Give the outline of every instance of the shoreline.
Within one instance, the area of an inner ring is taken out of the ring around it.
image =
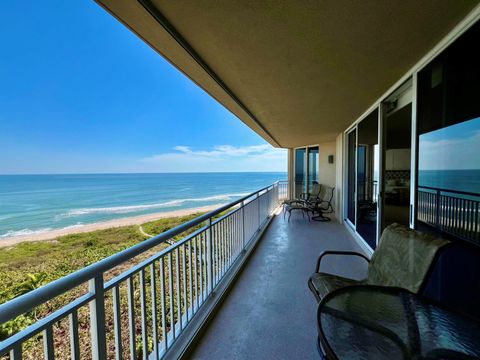
[[[184,216],[199,212],[205,212],[212,211],[224,205],[223,203],[200,207],[183,209],[172,211],[154,213],[114,219],[95,223],[78,225],[65,228],[50,230],[34,234],[21,235],[0,239],[0,249],[21,243],[26,242],[48,241],[63,236],[74,234],[83,233],[112,228],[128,226],[139,225],[159,219]]]

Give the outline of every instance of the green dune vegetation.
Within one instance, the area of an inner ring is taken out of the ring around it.
[[[72,234],[47,241],[25,242],[10,247],[0,248],[0,303],[3,303],[118,252],[147,239],[149,235],[159,234],[200,215],[197,213],[181,217],[165,218],[139,225],[114,228],[85,233]],[[20,317],[0,326],[0,341],[19,331],[36,320],[44,317],[87,291],[87,284],[86,284],[58,297]],[[69,358],[70,347],[68,333],[68,318],[54,326],[54,335],[55,351],[59,358]],[[79,310],[79,324],[82,358],[90,356],[88,307]],[[170,245],[163,243],[138,257],[104,274],[107,281],[138,262],[151,256]],[[31,359],[42,358],[43,354],[41,334],[24,344],[24,358]],[[113,322],[112,304],[111,292],[106,294],[107,323]],[[120,290],[122,311],[126,311],[127,298],[126,293],[126,286],[121,286]],[[109,353],[113,353],[113,334],[107,333]],[[124,356],[127,356],[128,340],[127,331],[124,331]],[[197,229],[191,229],[172,240],[177,241]],[[142,354],[140,339],[138,341],[137,357]],[[141,332],[140,324],[137,324],[137,334]],[[128,329],[128,324],[121,324],[124,329]],[[135,290],[135,297],[139,298],[139,292]],[[138,276],[135,282],[138,290]],[[140,312],[140,307],[136,306],[136,311]]]

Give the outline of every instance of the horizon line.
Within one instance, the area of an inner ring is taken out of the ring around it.
[[[179,171],[175,172],[83,172],[53,173],[10,173],[0,174],[0,176],[24,176],[37,175],[41,176],[56,175],[144,175],[167,174],[210,174],[233,173],[289,173],[286,171],[206,171],[198,172],[182,171],[178,172]]]

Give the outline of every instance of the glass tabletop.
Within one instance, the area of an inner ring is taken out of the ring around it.
[[[317,316],[320,341],[329,358],[336,359],[475,359],[480,358],[480,322],[474,318],[452,311],[425,298],[401,289],[366,285],[342,288],[327,295],[319,305]]]

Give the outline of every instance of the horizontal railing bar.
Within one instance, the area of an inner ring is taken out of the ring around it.
[[[52,282],[35,290],[20,296],[12,300],[0,305],[0,323],[3,323],[16,317],[40,305],[45,302],[62,294],[84,283],[98,275],[111,269],[176,236],[197,225],[202,223],[211,218],[261,192],[275,186],[277,182],[272,185],[267,186],[255,192],[229,203],[169,230],[135,245],[116,254],[110,256],[100,261]]]
[[[88,303],[94,299],[95,294],[91,293],[87,293],[45,317],[37,321],[25,329],[1,342],[0,343],[0,355],[1,355],[15,347],[17,343],[25,341],[48,327],[61,320]]]
[[[241,206],[237,208],[218,218],[214,220],[212,220],[212,225],[213,225],[231,216],[237,212],[243,207]]]
[[[426,186],[420,186],[419,184],[418,188],[420,188],[438,191],[442,192],[446,192],[464,195],[475,196],[480,197],[480,194],[478,193],[468,192],[464,191],[454,190],[439,188],[432,187]]]

